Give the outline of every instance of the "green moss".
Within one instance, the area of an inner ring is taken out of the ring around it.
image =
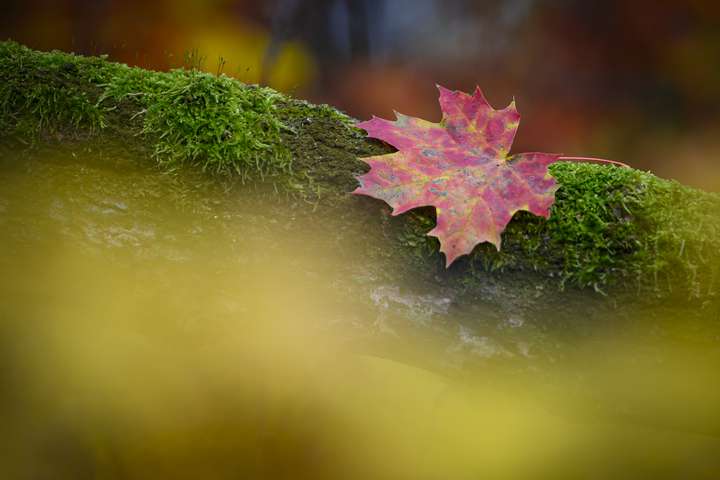
[[[698,298],[713,296],[716,290],[715,280],[720,266],[715,253],[720,247],[720,195],[702,192],[642,171],[591,164],[561,162],[550,167],[560,186],[549,220],[523,212],[517,213],[502,236],[502,248],[499,252],[490,244],[479,245],[470,256],[459,261],[456,269],[477,278],[491,272],[537,272],[546,278],[555,278],[561,288],[567,285],[592,288],[601,293],[610,288],[662,295],[674,292]],[[435,225],[432,211],[418,209],[400,231],[399,239],[426,263],[432,258],[436,264],[441,262],[436,239],[423,236]]]
[[[369,168],[359,157],[388,153],[393,150],[383,143],[368,139],[349,117],[328,106],[319,106],[286,97],[270,89],[248,86],[224,76],[215,76],[192,70],[154,72],[109,62],[102,57],[90,58],[56,52],[38,53],[11,42],[0,43],[0,136],[27,142],[48,138],[62,139],[109,135],[146,150],[167,170],[187,166],[242,179],[266,177],[316,206],[322,204],[331,209],[324,213],[348,216],[348,221],[365,221],[384,231],[388,254],[401,257],[416,270],[470,284],[496,274],[508,278],[512,272],[565,286],[589,287],[603,293],[609,289],[664,295],[676,293],[704,299],[715,295],[720,243],[720,196],[702,192],[635,170],[587,164],[559,163],[550,168],[560,185],[549,221],[520,211],[508,226],[500,253],[490,244],[481,245],[446,272],[436,239],[425,235],[435,224],[433,208],[418,209],[398,217],[387,216],[388,207],[373,199],[346,195],[358,185],[354,177]]]
[[[64,55],[47,55],[37,54],[14,43],[0,43],[0,123],[4,135],[17,135],[27,138],[32,138],[42,131],[55,133],[70,126],[74,128],[85,127],[92,129],[103,128],[103,113],[93,100],[93,92],[84,87],[84,82],[78,82],[78,67],[76,61],[71,61],[72,57]]]
[[[171,170],[187,164],[215,173],[233,173],[245,178],[290,171],[291,154],[279,139],[283,125],[275,114],[279,94],[271,90],[244,85],[223,75],[218,77],[195,70],[177,70],[167,73],[153,72],[108,62],[101,58],[88,58],[58,52],[38,53],[12,42],[0,43],[0,111],[4,135],[25,139],[51,135],[60,136],[97,133],[107,128],[119,130],[128,135],[141,135],[153,145],[152,153],[159,163]]]

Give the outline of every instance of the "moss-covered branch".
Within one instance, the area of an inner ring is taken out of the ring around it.
[[[214,76],[194,70],[179,70],[163,73],[128,67],[99,58],[81,57],[58,52],[40,53],[11,42],[0,43],[0,144],[111,135],[148,152],[162,168],[171,170],[186,166],[199,168],[214,174],[235,176],[247,181],[270,180],[297,194],[336,204],[388,211],[380,201],[346,195],[356,186],[354,175],[368,168],[358,157],[392,151],[389,146],[367,139],[345,115],[328,106],[316,106],[292,99],[266,88],[245,85],[225,76]],[[597,165],[560,163],[550,169],[561,185],[549,221],[520,212],[505,231],[501,253],[485,243],[461,261],[448,273],[468,284],[492,272],[533,272],[534,276],[562,285],[592,287],[601,292],[610,289],[665,295],[674,292],[705,299],[715,294],[716,253],[720,247],[720,196],[695,190],[641,171]],[[386,222],[393,249],[424,270],[442,272],[442,263],[435,240],[424,235],[434,224],[432,209],[421,209]]]

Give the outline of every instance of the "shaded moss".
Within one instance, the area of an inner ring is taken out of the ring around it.
[[[503,235],[502,251],[484,243],[445,271],[437,240],[425,235],[435,224],[433,208],[417,209],[399,217],[389,217],[389,208],[380,201],[346,194],[357,186],[355,176],[369,168],[359,157],[393,152],[387,144],[366,138],[350,118],[330,106],[314,105],[282,95],[270,89],[245,85],[232,79],[189,70],[154,72],[109,62],[101,57],[82,57],[58,52],[38,53],[12,42],[0,43],[0,136],[25,143],[50,138],[64,139],[103,135],[120,138],[153,156],[165,170],[186,166],[245,180],[263,178],[316,205],[323,203],[353,221],[365,221],[382,229],[388,241],[387,251],[402,258],[418,272],[471,285],[492,275],[519,272],[531,281],[552,282],[559,286],[591,287],[602,294],[612,289],[668,296],[674,293],[704,299],[716,294],[717,263],[715,253],[720,247],[720,196],[695,190],[641,171],[589,164],[559,163],[550,168],[560,185],[549,220],[518,212]]]
[[[357,187],[355,175],[367,171],[369,166],[359,158],[371,155],[378,155],[394,151],[389,146],[378,141],[368,139],[363,131],[354,127],[354,120],[333,108],[326,105],[313,105],[303,101],[286,98],[278,107],[278,116],[288,128],[283,134],[283,141],[293,153],[293,168],[299,175],[295,182],[298,188],[309,194],[319,192],[320,196],[329,195],[335,202],[338,195],[343,196]],[[317,189],[307,188],[310,184],[315,185]]]

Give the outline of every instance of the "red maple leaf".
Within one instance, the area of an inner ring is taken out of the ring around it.
[[[470,253],[477,244],[488,241],[500,249],[502,233],[516,211],[525,210],[547,218],[558,186],[548,171],[548,166],[560,158],[558,154],[532,153],[509,155],[509,151],[518,127],[520,116],[513,101],[506,109],[495,110],[488,103],[478,86],[473,96],[438,86],[443,119],[439,124],[396,113],[397,120],[393,122],[376,117],[358,124],[371,137],[383,140],[397,149],[397,153],[361,159],[371,166],[371,171],[358,177],[360,186],[352,193],[366,195],[386,201],[393,209],[392,215],[398,215],[416,207],[435,206],[438,225],[427,234],[438,238],[448,266],[460,256]]]

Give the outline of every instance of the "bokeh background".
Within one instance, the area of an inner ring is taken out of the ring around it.
[[[439,121],[435,84],[468,91],[479,84],[496,108],[506,105],[514,95],[523,118],[514,151],[545,151],[612,158],[706,190],[720,191],[720,2],[713,0],[302,0],[3,0],[0,4],[0,38],[15,40],[37,49],[59,49],[86,54],[107,54],[113,60],[159,70],[191,65],[237,77],[244,82],[266,84],[299,97],[332,104],[358,118],[392,115],[392,110]]]

